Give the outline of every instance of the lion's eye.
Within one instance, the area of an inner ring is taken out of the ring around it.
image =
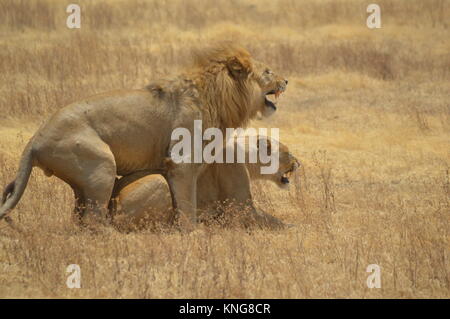
[[[272,74],[272,71],[268,69],[267,68],[264,72],[266,74],[270,74],[268,75]]]

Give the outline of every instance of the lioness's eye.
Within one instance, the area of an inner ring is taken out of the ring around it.
[[[271,70],[267,69],[263,72],[266,74],[271,74],[272,73]]]

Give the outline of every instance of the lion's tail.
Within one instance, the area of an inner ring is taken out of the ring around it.
[[[32,169],[33,156],[32,147],[31,143],[29,143],[23,152],[22,157],[20,161],[19,168],[15,180],[8,184],[5,189],[3,193],[2,200],[2,205],[0,208],[0,221],[7,214],[16,206],[24,192],[28,182]]]

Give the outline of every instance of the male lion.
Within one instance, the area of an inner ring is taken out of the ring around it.
[[[203,130],[212,127],[221,129],[243,127],[259,112],[264,113],[275,105],[266,99],[267,94],[277,94],[285,90],[287,81],[275,75],[266,68],[261,69],[262,64],[255,62],[245,49],[232,45],[222,45],[198,52],[191,68],[174,78],[154,83],[144,89],[115,91],[96,95],[71,104],[57,111],[35,134],[24,149],[15,180],[6,187],[0,210],[0,219],[15,207],[25,190],[33,166],[40,167],[47,176],[55,175],[72,187],[76,200],[76,209],[81,217],[106,215],[116,177],[130,174],[140,170],[153,170],[162,174],[167,179],[175,208],[183,228],[190,229],[196,222],[196,178],[203,164],[174,163],[169,171],[160,171],[166,161],[170,161],[170,150],[177,141],[171,141],[171,132],[176,128],[187,128],[193,134],[194,120],[203,120]]]
[[[197,180],[197,206],[199,214],[199,219],[208,222],[222,217],[222,221],[233,220],[238,226],[277,229],[285,228],[285,224],[280,220],[256,208],[254,204],[250,188],[250,180],[266,180],[276,183],[279,187],[284,188],[288,185],[290,176],[300,165],[297,159],[290,152],[287,146],[279,142],[279,168],[275,174],[262,174],[259,168],[263,166],[259,160],[255,163],[213,163],[204,168]],[[169,188],[163,177],[157,174],[153,174],[142,177],[140,173],[127,176],[119,180],[114,189],[111,206],[111,212],[114,224],[122,230],[129,230],[147,226],[160,226],[170,225],[173,218],[173,213]],[[242,212],[237,215],[238,219],[227,218],[227,203]],[[259,136],[257,144],[259,148],[267,145],[270,151],[271,145],[271,139],[267,140],[267,144],[260,143],[261,139],[265,141],[267,137]],[[250,148],[245,148],[247,159]]]

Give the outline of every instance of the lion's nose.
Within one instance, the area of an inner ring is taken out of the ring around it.
[[[287,85],[288,84],[288,80],[285,80],[285,84]]]

